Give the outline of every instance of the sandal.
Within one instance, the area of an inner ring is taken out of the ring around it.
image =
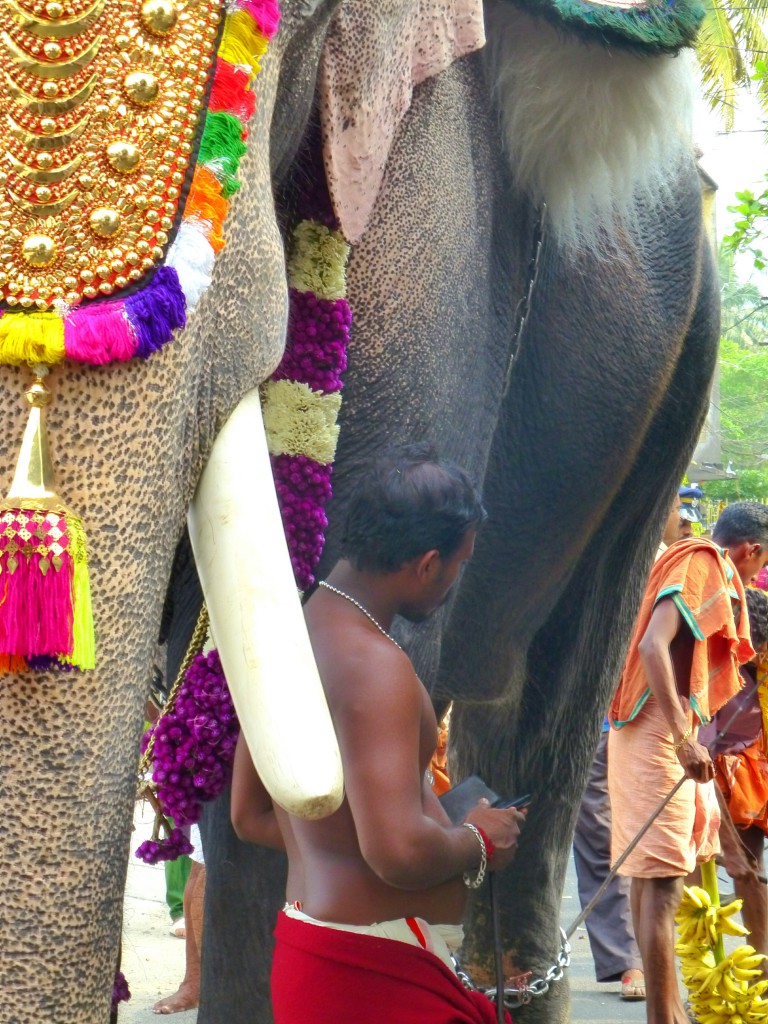
[[[640,1001],[645,1000],[646,995],[644,975],[641,969],[632,969],[625,972],[621,978],[621,991],[620,996],[622,1000],[629,1001]]]
[[[186,930],[184,917],[180,917],[173,922],[170,928],[170,934],[178,938],[186,938]]]

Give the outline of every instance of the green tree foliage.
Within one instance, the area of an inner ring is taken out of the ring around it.
[[[722,289],[722,334],[720,344],[720,422],[722,457],[725,464],[732,461],[738,473],[735,480],[714,482],[707,487],[708,496],[731,500],[764,499],[768,496],[768,306],[755,285],[740,281],[734,270],[733,255],[726,247],[722,247],[719,261]]]
[[[709,0],[697,40],[696,51],[702,74],[705,96],[711,108],[721,116],[726,130],[732,130],[738,89],[750,86],[751,81],[757,81],[757,93],[763,109],[768,113],[768,79],[765,74],[765,62],[762,58],[768,51],[768,0]]]
[[[734,229],[732,233],[723,237],[723,245],[733,254],[741,252],[751,254],[754,265],[759,271],[765,269],[768,259],[763,251],[763,235],[768,222],[768,188],[758,195],[749,190],[740,191],[735,194],[739,204],[728,207],[729,211],[738,214],[739,218],[734,224]]]
[[[746,190],[736,193],[737,204],[728,208],[730,212],[738,214],[732,234],[723,237],[723,246],[732,253],[747,253],[752,255],[755,267],[759,270],[765,269],[768,259],[762,249],[762,237],[768,223],[768,187],[758,194]],[[759,92],[764,110],[768,112],[766,99],[768,95],[768,62],[764,59],[755,60],[755,73],[750,76],[753,80],[759,82]],[[768,47],[762,46],[763,51],[768,52]],[[764,179],[768,184],[768,173]],[[761,15],[765,19],[765,10]]]

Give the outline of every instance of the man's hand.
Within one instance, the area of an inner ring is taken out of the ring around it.
[[[698,783],[706,783],[714,778],[714,765],[707,748],[690,737],[680,748],[677,752],[677,757],[688,778],[692,779]]]
[[[468,813],[465,820],[483,830],[495,847],[492,857],[488,857],[488,870],[498,870],[507,866],[514,857],[521,828],[526,819],[526,811],[513,808],[492,808],[487,800],[482,799]]]

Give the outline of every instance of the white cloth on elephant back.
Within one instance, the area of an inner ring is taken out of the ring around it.
[[[320,76],[321,114],[326,170],[333,207],[346,240],[356,244],[365,232],[377,197],[396,130],[410,106],[414,86],[448,68],[453,61],[483,47],[485,40],[482,0],[381,0],[374,4],[341,4],[333,19],[326,42]]]

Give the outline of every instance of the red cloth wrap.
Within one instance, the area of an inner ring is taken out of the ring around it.
[[[496,1024],[495,1005],[484,995],[466,990],[456,976],[433,953],[400,941],[321,927],[295,920],[280,912],[275,932],[276,941],[271,978],[271,990],[275,1024],[442,1024]],[[510,1014],[505,1013],[506,1024],[512,1024]]]

